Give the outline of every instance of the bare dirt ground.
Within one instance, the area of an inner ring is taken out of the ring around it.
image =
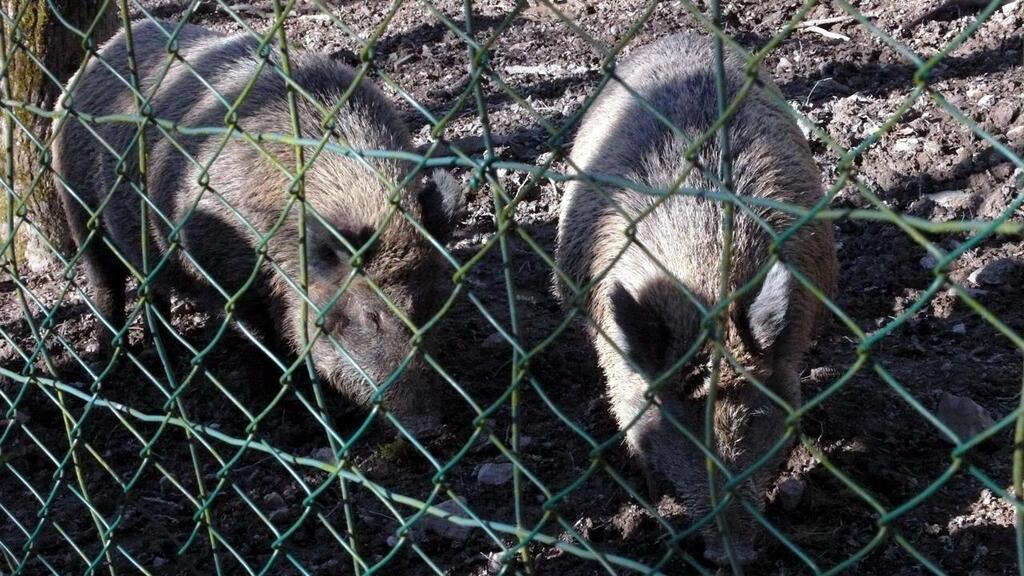
[[[135,572],[132,559],[152,574],[210,574],[215,568],[207,531],[188,495],[217,492],[211,508],[220,566],[225,573],[314,574],[351,573],[352,561],[328,526],[343,534],[345,522],[338,483],[320,471],[173,427],[124,418],[42,388],[0,379],[0,416],[16,401],[19,417],[0,424],[0,562],[2,574],[41,524],[23,574],[80,573],[100,557],[98,529],[84,500],[112,526],[111,559],[124,572]],[[951,446],[907,398],[935,413],[946,394],[972,400],[998,422],[1020,403],[1022,352],[945,285],[924,306],[870,349],[870,356],[905,388],[904,398],[869,365],[807,415],[800,427],[815,448],[889,512],[914,499],[953,465]],[[496,82],[485,82],[486,103],[502,160],[541,164],[550,150],[542,119],[558,128],[568,121],[600,80],[599,57],[580,32],[608,45],[620,40],[645,11],[642,3],[623,0],[593,3],[570,0],[556,4],[579,28],[572,29],[546,9],[532,5],[513,19],[492,49],[491,66],[521,99],[512,98]],[[995,218],[1020,191],[1021,170],[928,98],[919,99],[887,135],[854,160],[855,175],[892,210],[936,221]],[[1011,485],[1012,425],[969,452],[949,481],[894,520],[885,538],[849,570],[858,574],[911,575],[928,571],[891,536],[897,534],[942,572],[978,576],[1017,573],[1012,508],[967,470],[972,466],[1004,491]],[[839,38],[801,28],[765,60],[787,99],[842,147],[854,147],[891,116],[913,90],[914,68],[863,25],[845,20],[819,25]],[[1024,3],[1010,2],[932,72],[930,85],[967,116],[1019,154],[1024,150],[1024,71],[1021,64]],[[838,305],[868,334],[887,327],[925,293],[935,278],[925,250],[894,224],[845,219],[835,226],[841,269]],[[765,517],[824,571],[861,551],[879,534],[879,514],[801,446],[794,450],[779,478],[791,480],[784,495],[771,494]],[[387,76],[435,116],[446,114],[463,87],[468,58],[464,42],[421,3],[405,3],[382,34],[375,61]],[[670,550],[666,530],[608,473],[598,468],[554,506],[542,532],[571,542],[568,525],[596,549],[655,566]],[[240,335],[230,332],[204,364],[222,385],[198,377],[179,396],[190,421],[245,439],[248,420],[224,392],[228,391],[253,414],[275,401],[280,372]],[[591,348],[575,324],[531,362],[529,372],[552,405],[598,440],[615,434]],[[499,398],[510,382],[511,351],[474,303],[462,298],[442,325],[440,363],[483,407]],[[948,280],[964,287],[1008,328],[1023,334],[1024,241],[993,235],[950,264]],[[551,410],[537,390],[527,386],[521,403],[522,463],[554,494],[586,475],[590,447]],[[855,4],[881,30],[926,59],[972,22],[977,10],[968,2],[932,13],[938,2],[867,0]],[[495,561],[499,546],[483,531],[420,530],[418,552],[403,540],[380,574],[432,574],[424,555],[444,574],[486,574],[502,569]],[[510,250],[523,342],[534,346],[557,328],[564,316],[550,293],[550,268],[526,243],[513,237]],[[367,477],[400,494],[426,499],[436,470],[413,447],[371,435],[354,445],[352,461]],[[445,474],[444,483],[483,519],[515,524],[513,485],[480,483],[480,466],[507,461],[492,443],[474,442]],[[325,459],[326,436],[295,393],[287,392],[252,435],[287,454]],[[800,9],[796,0],[725,2],[724,29],[748,49],[759,49]],[[360,554],[370,564],[391,555],[398,523],[371,492],[349,485]],[[287,25],[291,42],[357,64],[358,44],[302,3]],[[149,414],[165,414],[167,398],[152,382],[166,379],[123,363],[103,384],[99,395]],[[8,275],[0,280],[0,366],[26,374],[26,362],[12,344],[30,352],[35,348]],[[518,207],[515,221],[551,255],[560,189],[547,182]],[[494,234],[492,197],[477,190],[450,249],[464,263]],[[468,274],[470,292],[504,325],[508,310],[500,256],[494,250]],[[94,324],[80,293],[72,290],[56,309],[56,335],[81,354],[89,347]],[[838,320],[821,338],[807,365],[844,371],[857,360],[857,342]],[[675,2],[659,5],[624,52],[675,31],[700,29],[697,21]],[[438,462],[449,463],[471,439],[468,404],[455,398],[452,422],[426,444]],[[537,574],[573,575],[606,573],[599,563],[535,544],[529,547]],[[390,3],[329,1],[340,20],[365,37],[382,21]],[[812,571],[786,547],[767,537],[750,574],[798,574]],[[84,482],[78,483],[70,466],[57,478],[54,472],[69,450],[60,401],[77,417],[91,409],[78,434]],[[474,3],[475,35],[484,39],[500,27],[515,5],[507,0]],[[603,460],[646,497],[644,476],[622,447],[612,447]],[[480,123],[471,100],[444,132],[449,141],[481,134]],[[65,284],[53,274],[24,277],[25,285],[46,305],[54,305]],[[174,322],[183,335],[201,340],[210,319],[181,302]],[[240,31],[239,24],[213,2],[202,2],[193,21],[216,29]],[[826,187],[834,184],[839,155],[816,136],[811,141]],[[522,491],[522,516],[529,527],[541,520],[544,494],[527,480]],[[386,87],[422,145],[431,126],[393,87]],[[701,544],[686,540],[662,567],[667,573],[690,573],[681,552],[701,559]],[[258,32],[268,28],[269,1],[241,5],[240,16]],[[142,4],[158,18],[180,18],[184,1],[150,0]],[[870,206],[855,188],[845,187],[832,202],[838,209]],[[355,432],[365,416],[336,408],[336,425],[344,436]],[[487,423],[498,437],[508,440],[510,414],[504,406]],[[809,11],[809,20],[842,16],[842,9],[827,0]],[[960,233],[928,237],[945,250],[953,250],[971,237]],[[462,3],[444,0],[437,9],[463,27]],[[521,173],[501,172],[502,183],[514,193],[527,181]],[[145,366],[159,367],[141,339],[141,329],[132,335]],[[71,362],[66,346],[53,337],[46,344],[58,360]],[[805,399],[825,391],[833,378],[808,382]],[[681,531],[688,521],[665,506],[667,520]],[[174,375],[181,380],[190,368],[183,359]],[[326,488],[307,502],[307,491]]]

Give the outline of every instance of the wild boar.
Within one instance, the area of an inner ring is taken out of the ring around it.
[[[132,90],[128,43],[124,30],[109,41],[72,81],[57,108],[71,115],[55,137],[53,166],[68,220],[100,315],[99,340],[108,344],[125,322],[126,278],[143,270],[143,236],[148,241],[149,297],[159,304],[173,290],[196,296],[243,321],[271,326],[269,337],[279,339],[296,357],[303,352],[299,203],[294,203],[295,147],[258,138],[259,134],[294,135],[282,59],[272,45],[263,58],[257,40],[247,35],[228,36],[187,24],[171,42],[172,23],[148,21],[132,24],[132,51],[139,81],[138,92]],[[320,376],[357,403],[367,404],[376,386],[387,385],[382,405],[399,413],[428,417],[425,364],[416,352],[411,324],[419,327],[435,314],[447,287],[440,253],[412,221],[417,221],[442,245],[448,237],[463,197],[452,176],[438,170],[425,184],[414,178],[401,187],[414,165],[362,151],[411,151],[410,135],[382,93],[365,78],[358,81],[354,70],[323,55],[296,51],[290,56],[290,82],[302,89],[296,93],[298,123],[304,137],[316,141],[329,130],[331,143],[352,148],[354,156],[323,150],[305,171],[308,308],[306,317],[311,334],[323,327],[310,352]],[[140,124],[110,119],[116,115],[140,115],[149,118],[144,131],[145,165],[139,163]],[[351,250],[365,249],[358,266],[353,266]],[[145,194],[149,216],[143,225],[140,215]],[[231,134],[196,128],[234,128]],[[314,160],[314,148],[305,148],[305,161]],[[329,114],[347,96],[335,115]]]
[[[584,175],[614,177],[649,189],[667,190],[688,166],[684,158],[688,144],[710,128],[717,118],[715,60],[709,38],[675,34],[638,50],[616,69],[618,79],[606,85],[584,117],[574,141],[570,164],[579,171],[562,200],[556,252],[557,265],[575,286],[590,289],[579,293],[566,282],[556,280],[563,304],[583,309],[604,375],[611,407],[632,452],[643,462],[653,485],[667,481],[693,520],[702,520],[711,511],[704,453],[677,429],[672,419],[702,440],[713,344],[707,339],[687,366],[674,366],[707,332],[704,312],[720,301],[720,265],[723,249],[723,203],[693,190],[720,191],[715,184],[719,163],[719,147],[714,136],[703,148],[681,186],[691,191],[664,196],[596,182]],[[735,291],[769,267],[764,279],[728,307],[724,342],[728,351],[744,369],[793,407],[800,405],[799,373],[824,307],[790,272],[796,268],[827,294],[832,294],[837,266],[830,224],[811,220],[777,248],[778,262],[770,261],[771,233],[740,209],[735,210],[729,291]],[[781,95],[763,70],[728,126],[735,193],[742,198],[759,198],[808,208],[822,199],[820,176],[805,140],[791,115],[771,97]],[[742,474],[784,436],[785,411],[741,375],[741,371],[723,359],[714,412],[714,452],[732,475]],[[784,454],[782,450],[732,491],[733,503],[722,513],[737,560],[749,563],[755,556],[756,522],[736,499],[763,506],[764,496]],[[744,58],[728,50],[724,62],[727,95],[731,101],[746,79]],[[791,227],[796,217],[783,211],[751,206],[753,212],[777,233]],[[726,560],[721,537],[713,521],[703,530],[706,558],[720,563]],[[622,85],[628,86],[673,124],[678,133],[665,125]],[[651,394],[656,404],[646,407],[650,381],[662,382]],[[679,288],[684,285],[696,302]]]

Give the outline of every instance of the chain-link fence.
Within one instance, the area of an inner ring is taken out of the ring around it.
[[[891,2],[671,3],[549,1],[463,2],[5,0],[0,7],[4,166],[0,346],[0,574],[260,574],[713,573],[717,568],[750,573],[1024,573],[1021,485],[1024,479],[1021,312],[1024,94],[1020,1],[956,2],[911,8]],[[684,30],[690,40],[662,39]]]

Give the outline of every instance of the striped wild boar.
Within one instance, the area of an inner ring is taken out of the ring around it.
[[[297,355],[303,351],[299,247],[299,204],[290,204],[295,147],[264,140],[259,144],[222,133],[188,131],[193,128],[235,126],[249,135],[294,133],[280,57],[272,47],[266,63],[258,52],[258,41],[247,35],[227,36],[187,24],[174,41],[175,57],[168,48],[172,23],[148,21],[132,25],[132,44],[141,94],[152,99],[145,114],[175,127],[162,131],[149,121],[145,133],[146,160],[144,177],[140,176],[138,124],[108,120],[110,116],[139,114],[130,82],[128,42],[124,30],[108,42],[77,76],[57,107],[71,114],[55,138],[53,166],[72,234],[78,245],[95,304],[106,322],[97,329],[102,350],[109,355],[114,331],[124,326],[127,270],[120,257],[137,270],[143,270],[142,233],[146,233],[151,268],[167,258],[151,284],[151,299],[165,307],[170,290],[196,296],[212,310],[224,310],[228,299],[251,283],[232,310],[239,320],[266,327],[266,335]],[[425,184],[416,179],[400,190],[396,185],[409,175],[412,164],[370,155],[360,159],[324,150],[305,172],[308,291],[312,304],[306,316],[313,333],[321,309],[323,332],[310,351],[320,376],[356,403],[367,405],[373,396],[372,382],[383,385],[404,364],[404,372],[385,390],[383,405],[399,414],[431,419],[428,371],[414,348],[411,329],[371,287],[371,279],[403,315],[419,327],[436,313],[447,288],[440,253],[395,207],[399,206],[443,245],[451,231],[463,197],[453,178],[438,170]],[[316,141],[329,128],[331,142],[358,150],[412,150],[408,132],[381,92],[364,78],[332,120],[328,115],[357,78],[354,70],[323,55],[298,52],[291,55],[291,78],[313,101],[296,94],[298,122],[304,134]],[[369,244],[356,271],[341,237],[357,249]],[[142,183],[151,208],[144,228],[140,223]],[[90,236],[90,214],[97,212],[96,235]],[[244,95],[244,99],[233,116],[227,107]],[[305,162],[313,158],[312,148],[306,148]],[[108,121],[92,122],[87,118],[104,116]],[[349,276],[355,278],[338,297]],[[125,155],[121,166],[114,153]]]
[[[567,307],[580,306],[590,319],[590,333],[606,378],[611,407],[632,452],[643,462],[653,487],[667,484],[695,522],[711,512],[704,453],[674,426],[672,419],[702,439],[713,345],[706,340],[686,366],[675,365],[702,336],[703,312],[719,302],[723,211],[721,201],[686,193],[672,195],[655,207],[657,196],[580,178],[571,182],[562,201],[556,257],[559,267],[578,288],[594,284],[586,294],[577,294],[564,282],[558,281],[560,297]],[[687,143],[708,130],[717,118],[714,58],[710,39],[678,34],[640,49],[617,69],[617,76],[679,129],[676,134],[615,80],[607,84],[583,119],[573,146],[571,160],[581,173],[614,177],[664,191],[684,172]],[[725,347],[744,369],[794,407],[800,404],[799,375],[804,354],[823,315],[824,306],[789,271],[792,266],[829,295],[833,292],[837,266],[830,224],[818,220],[805,224],[777,250],[781,263],[770,264],[770,234],[751,217],[735,211],[729,291],[736,290],[768,268],[763,280],[727,308]],[[820,177],[806,141],[790,114],[777,104],[782,95],[763,71],[728,126],[735,192],[742,197],[767,199],[809,208],[822,198]],[[714,412],[715,454],[732,474],[741,474],[760,459],[784,436],[785,411],[723,359]],[[732,492],[734,498],[722,514],[736,559],[746,564],[755,558],[756,521],[735,499],[760,507],[786,451],[780,450]],[[724,62],[727,95],[731,100],[746,79],[744,58],[728,50]],[[719,563],[727,561],[723,540],[714,520],[703,530],[706,558]],[[753,207],[753,211],[775,232],[790,228],[796,217],[782,211]],[[684,189],[718,191],[709,174],[696,167],[682,182]],[[698,155],[698,164],[717,173],[720,149],[714,136]],[[663,379],[652,395],[657,404],[647,406],[649,381]],[[685,285],[700,307],[679,289]],[[649,210],[634,226],[630,221]]]

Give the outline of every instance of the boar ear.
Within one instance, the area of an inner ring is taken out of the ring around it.
[[[448,241],[455,227],[458,215],[462,208],[464,202],[464,198],[461,188],[455,179],[448,172],[441,170],[434,170],[426,183],[418,195],[418,199],[422,212],[422,222],[424,226],[439,242],[444,243]]]
[[[758,350],[763,352],[772,346],[785,328],[787,315],[792,289],[792,275],[782,262],[776,262],[769,271],[764,280],[759,292],[747,309],[746,319],[750,334]]]
[[[671,335],[665,320],[653,306],[641,304],[622,284],[617,282],[610,293],[610,299],[614,320],[624,336],[624,351],[635,365],[649,378],[657,377],[665,367]]]

